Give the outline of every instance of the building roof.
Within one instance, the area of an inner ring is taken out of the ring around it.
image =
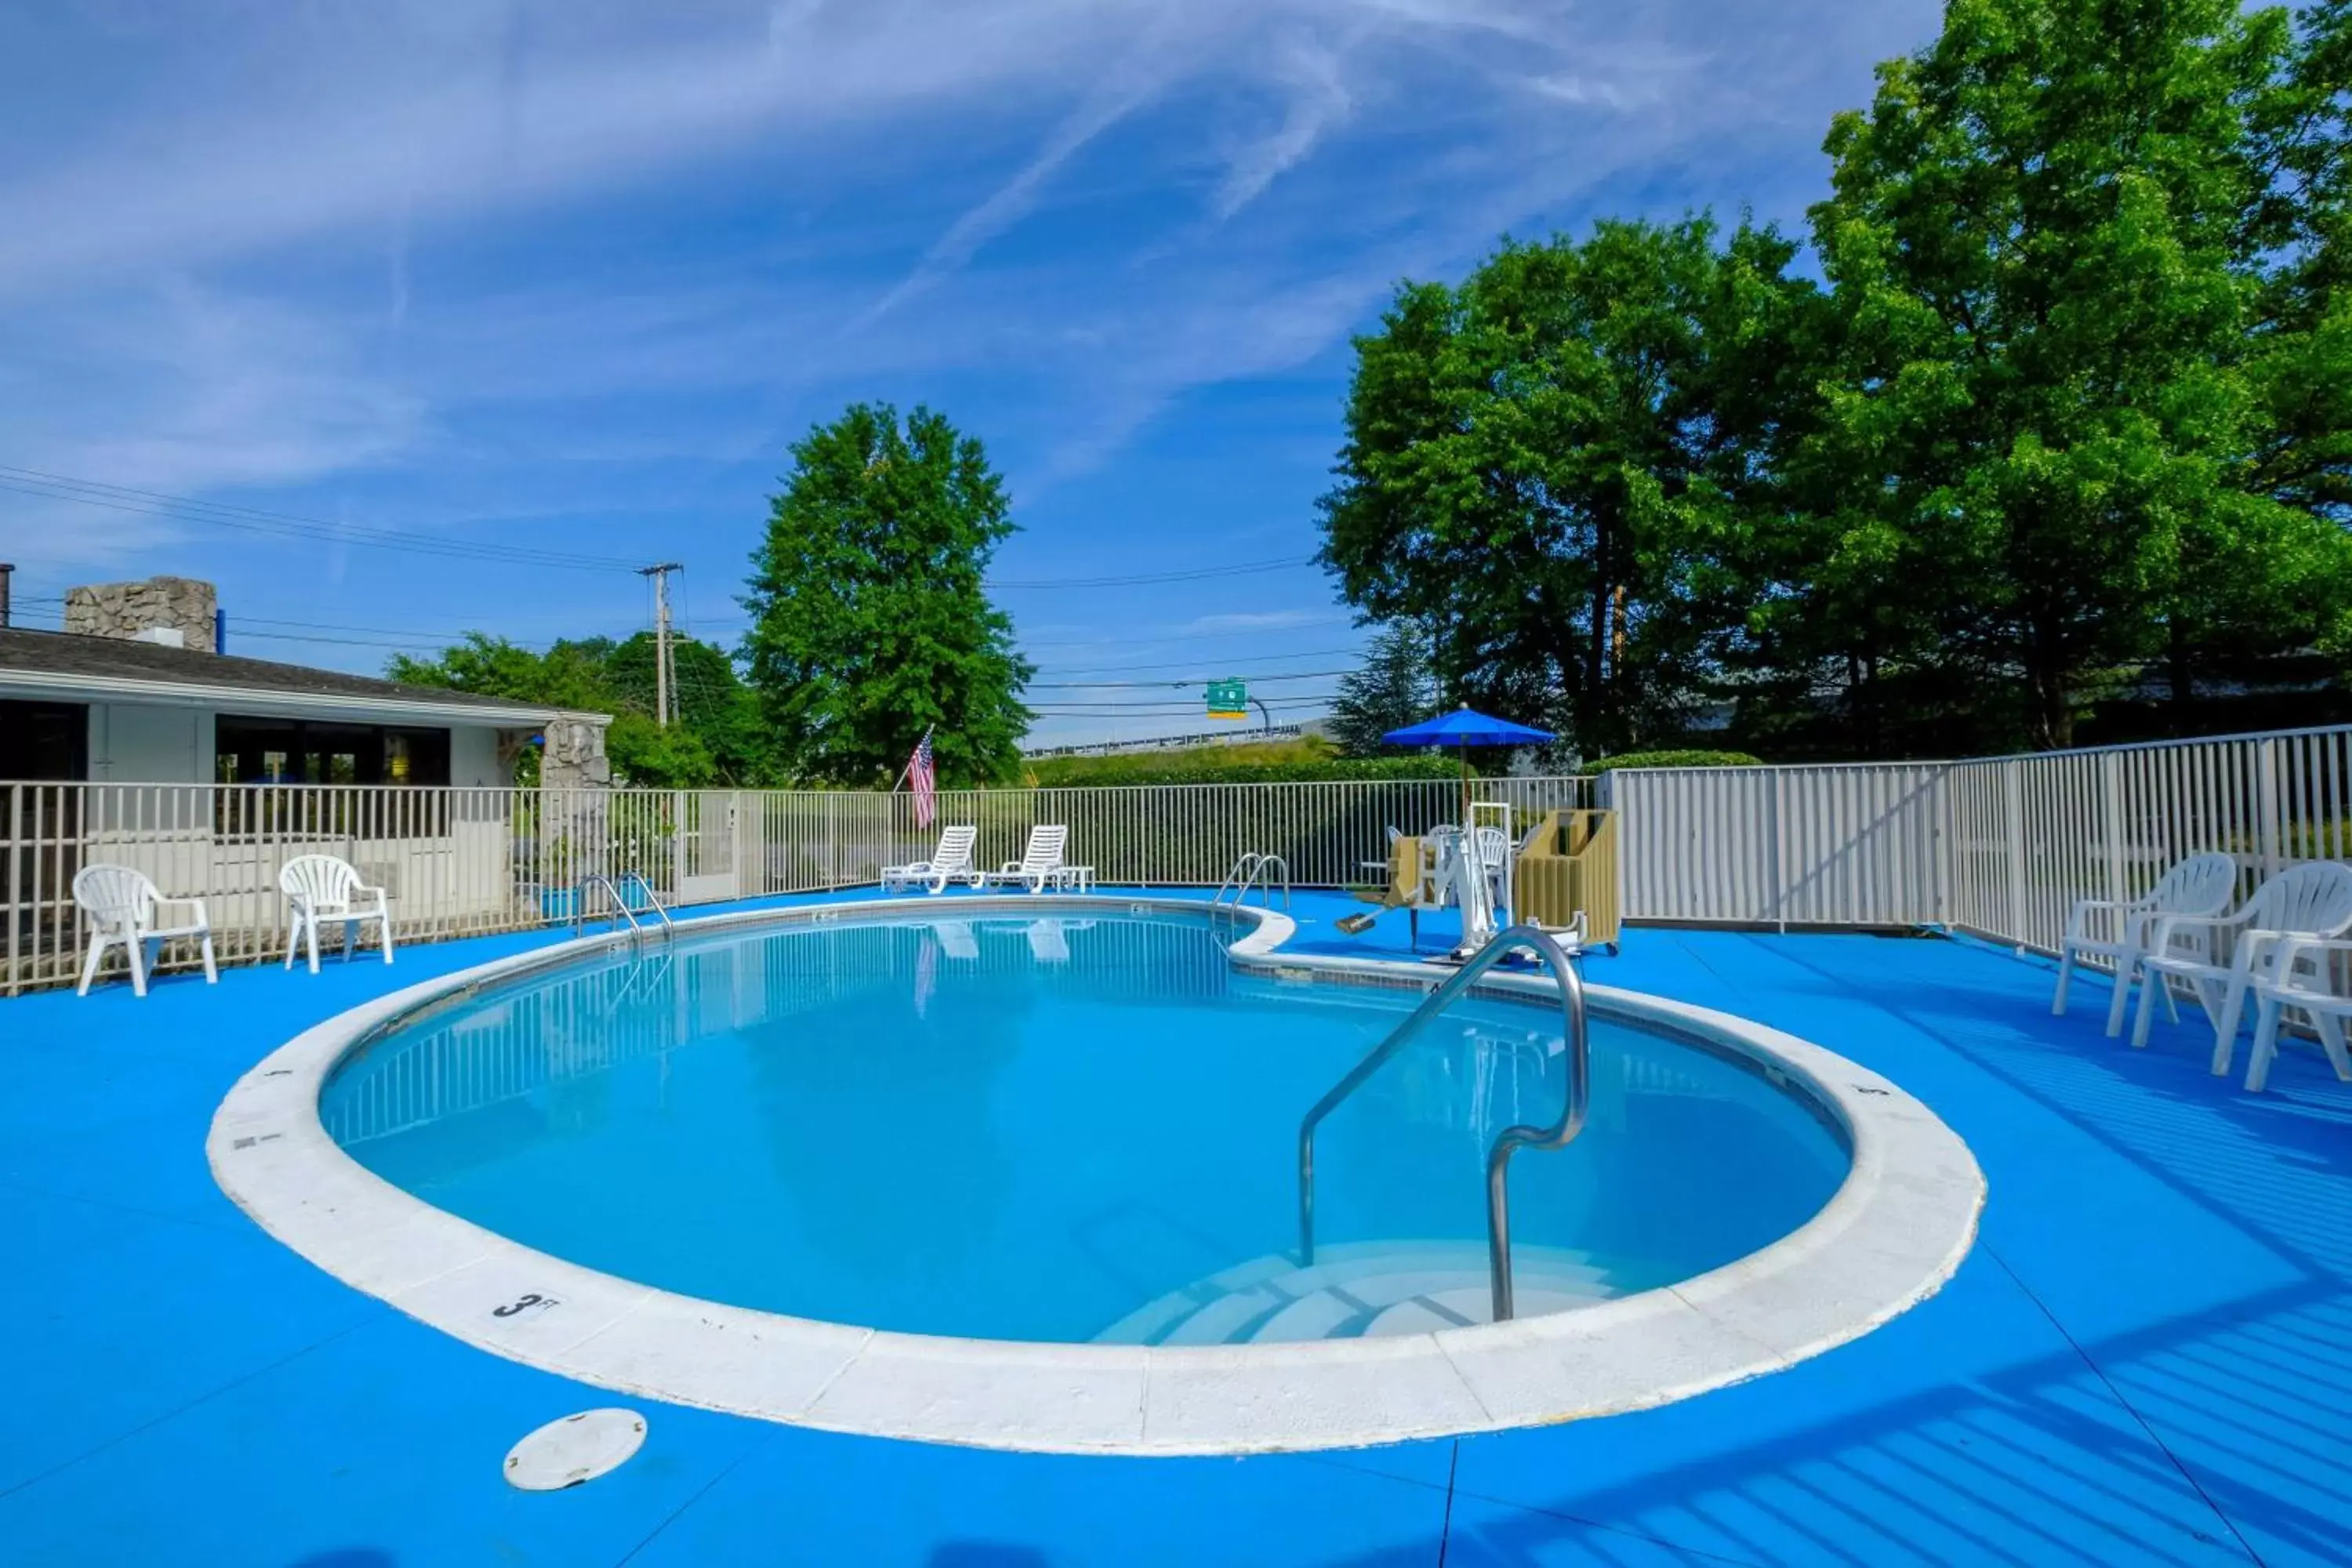
[[[567,713],[560,709],[301,666],[212,653],[142,641],[18,628],[0,628],[0,698],[163,703],[265,714],[404,720],[426,723],[474,722],[515,727],[536,726]],[[610,721],[604,714],[569,714],[596,724]]]

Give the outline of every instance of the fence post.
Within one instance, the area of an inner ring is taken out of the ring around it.
[[[1773,819],[1774,890],[1774,912],[1779,932],[1785,935],[1787,931],[1786,906],[1788,878],[1786,849],[1786,813],[1782,784],[1783,770],[1775,767],[1770,773]]]
[[[2010,928],[2007,935],[2021,955],[2025,950],[2025,914],[2024,810],[2019,785],[2020,761],[2011,757],[2000,764],[2004,805],[2004,836],[2007,840],[2010,893]]]
[[[19,954],[20,931],[26,922],[26,910],[21,906],[26,891],[21,871],[21,858],[24,835],[22,826],[22,784],[11,784],[8,787],[8,851],[6,900],[8,914],[7,948],[8,960],[7,992],[13,995],[23,991],[25,978]]]
[[[2107,843],[2107,899],[2120,905],[2126,898],[2124,848],[2123,794],[2121,784],[2122,760],[2119,753],[2111,750],[2102,754],[2103,819]]]
[[[2278,875],[2283,864],[2277,739],[2270,736],[2260,742],[2258,753],[2258,819],[2264,879]]]

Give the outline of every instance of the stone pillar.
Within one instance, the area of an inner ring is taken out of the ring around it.
[[[153,642],[209,653],[215,652],[217,593],[211,583],[172,576],[156,576],[144,581],[74,586],[67,590],[63,629],[69,634]]]
[[[566,715],[551,721],[544,726],[541,772],[541,787],[550,789],[610,788],[612,780],[611,765],[604,748],[604,726]]]
[[[610,813],[611,764],[605,752],[604,725],[565,714],[542,725],[541,764],[539,877],[546,889],[573,889],[586,875],[612,873],[613,832]],[[559,916],[574,913],[570,893],[562,893],[549,911]]]

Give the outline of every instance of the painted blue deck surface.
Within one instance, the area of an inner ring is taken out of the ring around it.
[[[994,1568],[1076,1563],[2216,1563],[2352,1562],[2352,1096],[2312,1053],[2288,1052],[2264,1098],[2209,1077],[2196,1017],[2137,1054],[2100,1036],[2104,985],[2085,984],[2070,1019],[2048,1017],[2049,969],[1958,942],[1646,931],[1589,976],[1734,1011],[1811,1037],[1893,1077],[1934,1106],[1974,1147],[1992,1186],[1982,1240],[1946,1292],[1868,1338],[1787,1373],[1662,1409],[1559,1428],[1334,1455],[1181,1461],[1011,1456],[832,1436],[639,1401],[651,1424],[644,1452],[612,1476],[562,1494],[519,1494],[499,1474],[505,1449],[534,1426],[616,1397],[465,1348],[331,1280],[255,1229],[212,1185],[202,1148],[212,1109],[241,1070],[298,1030],[367,996],[532,944],[521,936],[403,949],[397,966],[330,961],[319,978],[267,968],[162,981],[143,1004],[116,982],[85,1001],[61,992],[0,1003],[0,1334],[9,1419],[0,1425],[0,1562],[304,1564],[845,1563]],[[1301,895],[1301,947],[1367,952],[1328,930],[1338,899]]]

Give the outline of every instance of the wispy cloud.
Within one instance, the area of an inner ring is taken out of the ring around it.
[[[135,34],[106,8],[54,8],[39,49],[0,52],[0,459],[168,491],[257,494],[275,505],[421,527],[479,517],[593,537],[599,549],[707,550],[731,579],[789,440],[852,396],[938,403],[990,440],[1045,557],[1098,550],[1103,518],[1157,512],[1128,460],[1147,450],[1213,474],[1190,533],[1305,540],[1336,425],[1347,349],[1402,278],[1458,273],[1506,230],[1535,234],[1611,209],[1739,204],[1792,216],[1820,185],[1819,132],[1830,111],[1868,93],[1870,63],[1927,35],[1937,0],[1673,0],[1607,8],[1552,0],[723,0],[683,7],[425,0],[308,6],[296,23],[247,0],[189,0],[141,9]],[[172,525],[9,505],[0,527],[76,559],[163,563]],[[1216,412],[1273,384],[1322,412],[1273,432],[1255,410]],[[1307,625],[1273,609],[1202,616],[1232,631]],[[1148,607],[1155,627],[1222,602],[1206,592]]]
[[[1181,625],[1180,635],[1229,632],[1285,630],[1314,626],[1345,624],[1351,618],[1344,614],[1338,614],[1327,607],[1302,607],[1260,612],[1226,612],[1195,617]]]

